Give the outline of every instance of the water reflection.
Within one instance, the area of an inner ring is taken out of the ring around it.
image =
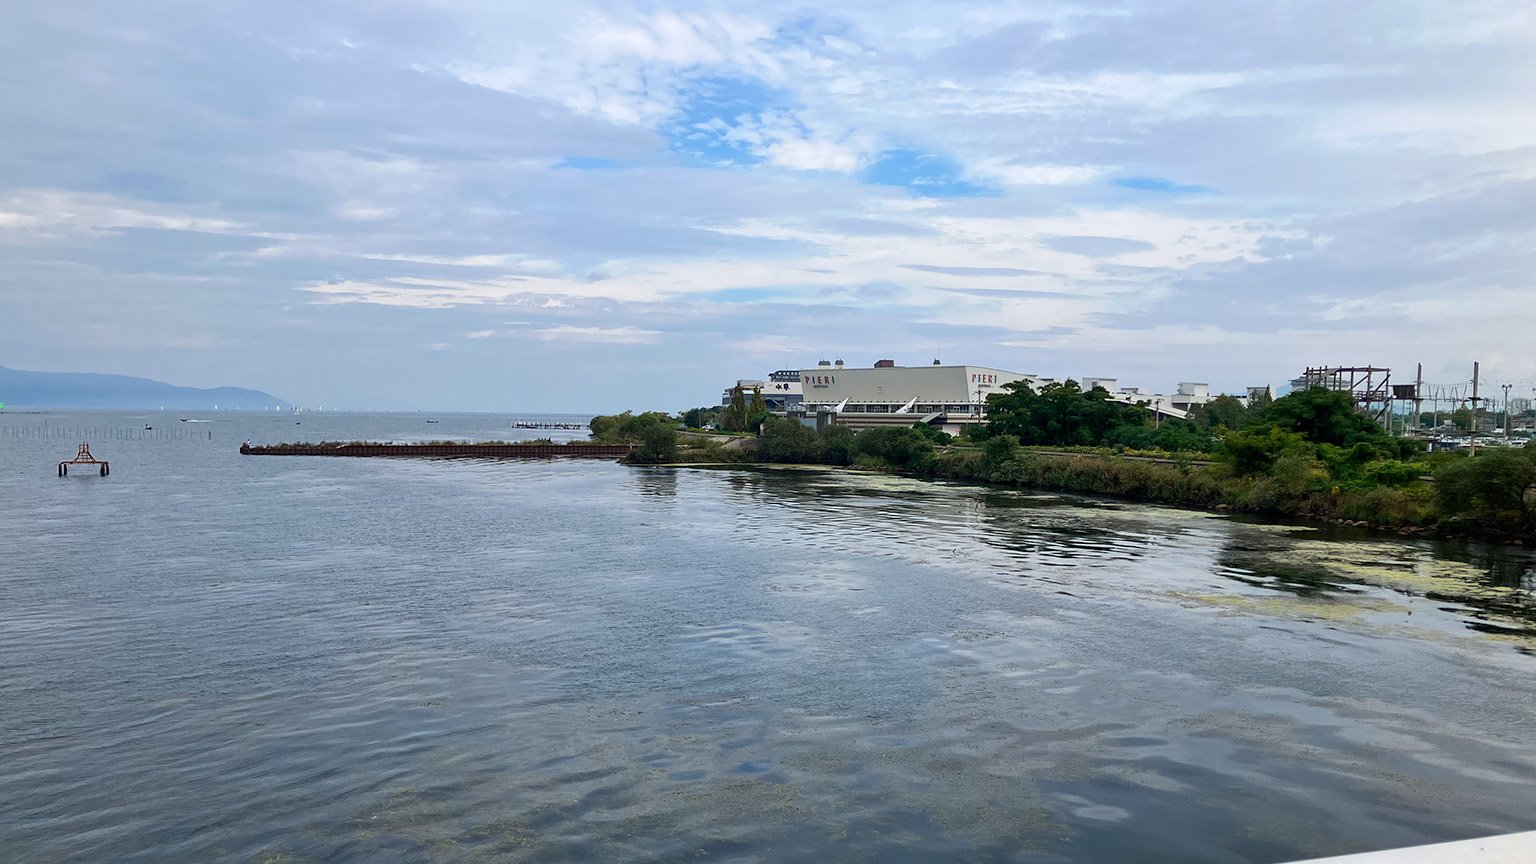
[[[1356,529],[1278,524],[1100,500],[813,469],[764,468],[723,471],[720,480],[746,508],[736,517],[766,543],[799,545],[826,553],[877,555],[919,564],[980,567],[1012,578],[1074,588],[1077,568],[1089,573],[1093,590],[1113,589],[1140,596],[1159,592],[1181,602],[1215,603],[1227,609],[1338,622],[1402,605],[1391,598],[1439,600],[1440,606],[1418,610],[1458,616],[1460,629],[1504,636],[1536,636],[1536,563],[1526,550],[1389,537]],[[1194,594],[1184,575],[1200,571],[1218,578]],[[787,509],[795,515],[788,525],[779,514]],[[1286,605],[1287,595],[1309,605]],[[1222,582],[1241,590],[1221,589]]]
[[[0,672],[0,859],[35,861],[835,861],[1272,862],[1529,827],[1536,763],[1527,735],[1536,698],[1528,638],[1507,632],[1511,615],[1529,609],[1529,558],[1517,550],[1472,549],[1239,522],[1202,513],[825,471],[631,469],[607,463],[243,459],[217,449],[115,453],[112,484],[39,484],[0,451],[0,493],[31,508],[0,514]],[[88,530],[106,532],[110,547],[59,542]],[[346,438],[390,436],[359,421]]]
[[[640,494],[648,497],[670,499],[676,497],[678,489],[677,468],[635,468],[631,475],[632,482]]]
[[[1335,539],[1301,530],[1283,531],[1254,524],[1232,534],[1222,545],[1218,562],[1223,576],[1250,586],[1285,592],[1304,598],[1345,598],[1350,595],[1380,601],[1383,597],[1422,598],[1436,602],[1438,611],[1461,617],[1465,627],[1478,632],[1509,636],[1536,637],[1536,599],[1532,593],[1533,556],[1517,548],[1431,542],[1417,539],[1384,539],[1379,535],[1357,534],[1351,539]]]

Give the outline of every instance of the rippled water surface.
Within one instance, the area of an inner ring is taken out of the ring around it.
[[[0,424],[0,861],[38,862],[799,861],[1263,862],[1536,828],[1536,639],[1530,635],[1534,562],[1525,552],[1250,523],[1185,511],[811,470],[637,470],[608,463],[239,457],[240,440],[516,438],[510,417],[385,415],[201,415],[196,425],[162,414],[12,414]],[[113,476],[54,476],[77,442],[56,428],[90,426]]]

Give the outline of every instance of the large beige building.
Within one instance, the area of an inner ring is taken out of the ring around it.
[[[961,424],[978,421],[984,416],[986,397],[1011,382],[1025,380],[1038,387],[1050,379],[991,367],[934,364],[930,366],[900,367],[889,361],[880,361],[875,367],[855,368],[828,362],[798,372],[804,412],[811,416],[828,411],[836,412],[836,422],[856,427],[921,422],[958,429]]]
[[[990,367],[963,365],[898,366],[891,360],[880,360],[872,367],[848,367],[841,362],[823,361],[813,368],[775,371],[767,380],[738,380],[737,387],[761,392],[769,408],[776,413],[815,418],[859,428],[886,425],[909,425],[920,421],[955,433],[966,424],[984,422],[987,396],[1001,392],[1006,384],[1024,380],[1037,389],[1056,379]],[[1168,395],[1153,394],[1134,387],[1119,387],[1116,378],[1086,376],[1080,380],[1085,390],[1101,386],[1115,402],[1144,405],[1161,417],[1183,418],[1191,408],[1211,400],[1208,384],[1182,381],[1176,393]],[[722,405],[730,402],[732,387],[722,394]],[[1250,388],[1254,393],[1268,388]]]
[[[840,410],[849,413],[969,413],[984,404],[987,395],[1000,391],[1004,384],[1023,379],[1037,385],[1042,380],[1036,376],[993,368],[967,365],[903,367],[891,365],[863,368],[828,364],[800,370],[800,384],[806,406],[842,406]]]

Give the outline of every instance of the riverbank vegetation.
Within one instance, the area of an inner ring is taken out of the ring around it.
[[[621,415],[593,420],[594,440],[639,444],[633,462],[826,464],[1061,492],[1118,496],[1141,501],[1278,516],[1349,522],[1412,533],[1423,531],[1521,542],[1536,541],[1536,447],[1491,449],[1473,458],[1461,453],[1425,454],[1418,442],[1390,436],[1371,419],[1356,412],[1345,394],[1315,388],[1247,406],[1227,396],[1191,412],[1188,420],[1157,419],[1144,407],[1115,402],[1103,389],[1082,391],[1073,380],[1034,389],[1020,381],[988,399],[988,423],[973,427],[959,440],[924,425],[878,427],[857,432],[839,425],[818,431],[796,420],[766,416],[750,448],[709,440],[678,442],[675,422],[663,415]]]
[[[657,464],[675,461],[678,457],[677,421],[665,412],[645,412],[637,415],[627,411],[621,414],[596,416],[589,422],[590,436],[593,442],[607,444],[636,444],[627,461],[639,464]]]

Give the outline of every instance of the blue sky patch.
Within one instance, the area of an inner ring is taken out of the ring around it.
[[[904,187],[917,194],[927,197],[973,197],[997,195],[999,191],[970,182],[963,177],[963,167],[952,157],[909,149],[894,149],[883,152],[877,160],[862,171],[860,177],[864,183]]]
[[[755,127],[760,121],[764,113],[776,109],[792,109],[796,105],[788,95],[755,78],[706,77],[695,80],[680,98],[678,114],[661,129],[673,152],[719,165],[753,165],[765,160],[752,152],[751,142],[727,139],[729,134],[741,126]]]
[[[1215,191],[1209,187],[1199,185],[1183,184],[1163,178],[1153,177],[1121,177],[1111,180],[1112,185],[1128,189],[1177,195],[1209,193]]]

